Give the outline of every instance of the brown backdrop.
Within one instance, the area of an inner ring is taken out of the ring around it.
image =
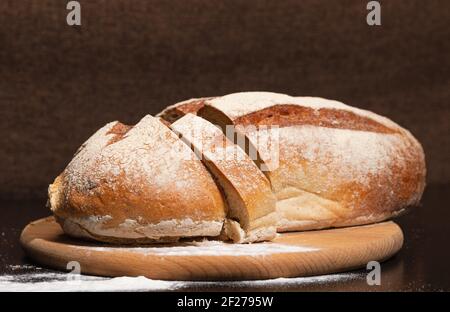
[[[66,0],[25,1],[1,0],[0,5],[0,147],[0,198],[45,198],[47,185],[64,167],[77,147],[95,130],[109,121],[118,119],[131,124],[147,113],[154,114],[167,104],[192,97],[217,95],[246,90],[266,90],[298,95],[314,95],[335,99],[388,116],[411,130],[425,147],[429,169],[428,182],[450,182],[449,147],[449,111],[450,89],[449,68],[450,8],[448,0],[382,1],[382,27],[369,27],[365,21],[367,1],[293,0],[289,1],[179,0],[148,1],[144,0],[80,0],[82,7],[82,27],[66,26]]]

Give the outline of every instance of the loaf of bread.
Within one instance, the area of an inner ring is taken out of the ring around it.
[[[68,166],[49,188],[49,205],[65,231],[70,235],[110,242],[163,242],[198,236],[232,240],[240,243],[272,239],[275,226],[279,232],[316,229],[373,223],[395,217],[419,202],[425,186],[425,161],[422,147],[410,133],[387,118],[331,100],[311,97],[292,97],[287,95],[267,92],[244,92],[218,97],[192,99],[168,107],[154,118],[148,115],[135,126],[126,126],[117,122],[106,125],[84,143]],[[231,150],[234,157],[227,157]]]

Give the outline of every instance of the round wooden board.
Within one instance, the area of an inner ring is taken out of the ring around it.
[[[77,240],[66,236],[52,216],[32,222],[26,226],[21,235],[21,242],[27,254],[36,261],[46,266],[65,270],[69,261],[79,261],[82,273],[105,276],[145,276],[149,278],[167,280],[245,280],[308,276],[339,272],[364,267],[370,260],[383,261],[395,254],[403,245],[403,235],[399,226],[392,222],[386,222],[372,225],[335,229],[280,234],[273,242],[238,245],[218,242],[206,243],[206,245],[194,246],[190,243],[182,243],[175,245],[134,247],[126,246],[114,246]]]

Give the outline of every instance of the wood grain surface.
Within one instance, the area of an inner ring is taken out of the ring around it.
[[[280,234],[273,242],[265,243],[264,248],[257,244],[236,246],[236,253],[222,251],[235,249],[233,245],[223,244],[223,248],[216,245],[199,247],[198,251],[192,252],[195,248],[189,241],[173,245],[136,247],[124,246],[114,246],[78,240],[67,237],[52,217],[33,221],[25,227],[21,235],[21,242],[27,254],[38,263],[54,268],[66,270],[67,263],[71,261],[79,261],[82,273],[106,276],[145,276],[153,279],[176,280],[244,280],[307,276],[339,272],[364,267],[371,260],[383,261],[395,254],[403,245],[403,234],[399,226],[392,222],[386,222],[372,225],[315,231]],[[183,252],[181,247],[186,247],[191,252]],[[262,252],[267,246],[267,252]],[[254,255],[251,250],[257,250]]]

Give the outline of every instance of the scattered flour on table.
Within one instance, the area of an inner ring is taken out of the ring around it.
[[[128,252],[141,253],[147,255],[170,256],[197,256],[201,255],[208,256],[241,256],[245,255],[250,256],[264,256],[276,253],[285,253],[310,252],[320,250],[317,248],[276,243],[239,244],[234,244],[217,241],[211,241],[205,240],[203,241],[185,243],[181,246],[161,247],[90,247],[84,246],[80,247],[87,251],[99,251]]]
[[[31,269],[37,270],[41,270],[43,268],[37,267],[36,267],[32,265],[24,264],[26,265],[9,265],[8,267],[9,269],[14,271],[18,270]]]
[[[39,292],[43,291],[48,292],[95,291],[152,291],[171,290],[177,288],[177,283],[169,281],[151,280],[144,277],[126,277],[108,278],[89,276],[78,276],[74,275],[68,279],[68,274],[60,273],[46,273],[38,274],[34,274],[12,275],[0,276],[0,291],[17,292]],[[28,280],[41,280],[39,281],[30,281]]]
[[[320,276],[292,278],[281,278],[265,280],[247,281],[172,281],[154,280],[146,278],[142,276],[136,277],[124,277],[108,278],[84,275],[73,275],[61,272],[36,272],[13,275],[6,275],[0,276],[0,291],[15,292],[65,292],[80,291],[84,292],[99,291],[161,291],[184,290],[191,290],[197,288],[234,288],[238,289],[247,288],[256,288],[267,289],[271,287],[283,287],[309,285],[314,285],[337,282],[344,282],[363,278],[361,274],[355,273],[335,274]]]

